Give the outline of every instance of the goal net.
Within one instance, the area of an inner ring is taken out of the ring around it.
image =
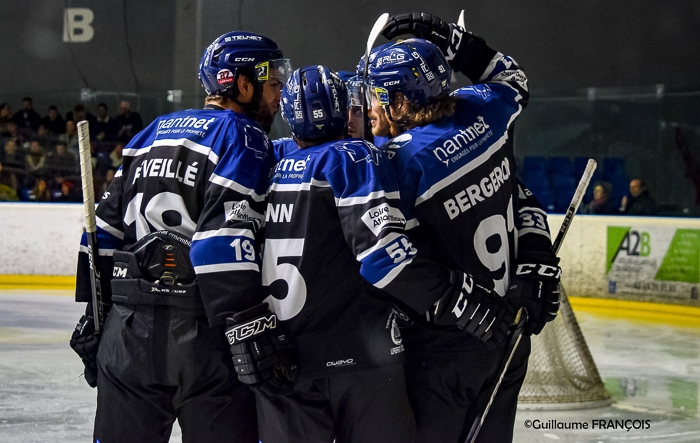
[[[519,409],[574,409],[604,406],[611,403],[610,395],[606,390],[587,346],[562,285],[559,284],[561,304],[559,313],[554,321],[546,325],[540,334],[532,337],[532,349],[529,361],[528,371],[519,395],[518,404]]]

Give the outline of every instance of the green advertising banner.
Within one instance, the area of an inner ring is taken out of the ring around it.
[[[609,293],[627,293],[657,295],[666,297],[692,299],[698,299],[698,283],[700,283],[700,229],[681,229],[659,226],[607,226],[607,245],[606,270]]]

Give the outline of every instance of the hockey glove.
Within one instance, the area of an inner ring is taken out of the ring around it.
[[[84,372],[85,379],[89,386],[96,387],[97,373],[97,355],[100,339],[100,335],[95,334],[94,322],[93,317],[89,316],[83,315],[76,326],[70,339],[70,346],[80,357],[85,367]]]
[[[446,326],[455,326],[466,331],[484,343],[487,348],[493,348],[505,338],[514,321],[515,315],[513,308],[507,303],[505,299],[490,289],[475,282],[471,275],[457,272],[458,277],[462,279],[461,287],[444,295],[431,309],[428,313],[428,320],[437,325]]]
[[[460,69],[471,51],[471,42],[475,37],[458,25],[444,22],[439,18],[428,13],[415,12],[398,14],[391,17],[382,31],[382,35],[390,40],[398,36],[408,34],[427,40],[434,44],[441,50],[451,67],[456,70]]]
[[[546,323],[555,319],[559,308],[559,292],[558,287],[561,275],[561,269],[558,265],[560,259],[550,252],[529,252],[520,256],[517,263],[516,270],[506,298],[515,306],[525,308],[528,314],[528,319],[522,332],[526,335],[536,335],[541,332]]]
[[[294,390],[294,383],[298,376],[299,371],[292,345],[287,339],[278,322],[276,315],[269,310],[267,303],[262,303],[226,319],[227,326],[226,333],[232,355],[235,370],[240,381],[255,390],[257,389],[269,395],[291,395]]]

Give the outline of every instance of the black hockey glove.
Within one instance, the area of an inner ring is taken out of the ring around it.
[[[530,252],[521,254],[518,259],[513,279],[506,298],[515,306],[525,308],[528,314],[528,319],[522,332],[526,335],[538,335],[547,323],[555,319],[559,308],[559,292],[558,287],[561,275],[561,269],[558,265],[560,259],[550,252]]]
[[[430,41],[440,48],[451,68],[455,71],[464,73],[473,83],[477,83],[491,60],[497,52],[487,46],[483,38],[476,36],[454,23],[446,23],[436,16],[426,13],[415,12],[392,15],[382,31],[382,35],[388,39],[392,39],[397,36],[407,34]]]
[[[390,17],[388,22],[382,30],[382,35],[390,40],[398,36],[408,34],[427,40],[436,45],[442,52],[453,69],[459,70],[462,60],[468,56],[468,52],[464,51],[473,35],[454,23],[447,23],[432,14],[419,12],[398,14]],[[455,59],[460,59],[460,64],[452,65]],[[467,43],[460,53],[463,41]]]
[[[462,279],[461,287],[457,287],[456,290],[444,295],[431,309],[428,313],[428,319],[434,324],[444,326],[456,326],[482,341],[489,348],[493,348],[505,338],[515,318],[515,312],[505,299],[490,289],[475,282],[471,275],[462,273],[455,273],[457,277]]]
[[[262,303],[226,319],[227,326],[226,333],[233,359],[234,366],[238,377],[241,382],[270,395],[291,395],[294,390],[294,383],[298,376],[299,371],[293,348],[282,331],[276,315],[269,310],[267,303]]]
[[[97,355],[100,339],[100,335],[94,333],[95,331],[93,317],[89,316],[83,315],[76,326],[70,339],[70,346],[80,357],[85,367],[84,372],[85,379],[89,386],[96,387],[97,373],[97,364],[96,366]]]

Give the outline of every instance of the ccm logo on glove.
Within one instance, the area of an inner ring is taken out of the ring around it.
[[[542,264],[527,263],[523,263],[518,265],[516,269],[516,275],[522,276],[523,275],[530,275],[534,272],[538,275],[544,277],[560,279],[561,275],[561,269],[557,266],[553,266]]]
[[[229,344],[232,345],[236,343],[250,338],[267,330],[275,329],[277,326],[277,319],[276,315],[272,314],[270,316],[258,318],[250,322],[237,326],[226,331],[226,334]]]

